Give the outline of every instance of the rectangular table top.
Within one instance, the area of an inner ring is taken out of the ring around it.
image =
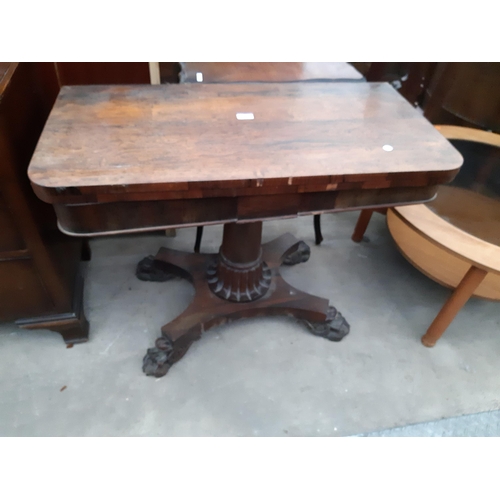
[[[410,186],[412,177],[427,173],[440,175],[445,181],[452,178],[462,163],[462,157],[431,124],[387,83],[306,83],[137,85],[131,86],[63,86],[47,122],[29,167],[28,175],[38,193],[45,190],[46,198],[69,188],[97,189],[113,186],[121,186],[131,192],[170,190],[188,191],[201,186],[216,189],[247,185],[289,185],[305,182],[323,184],[352,179],[389,179],[391,175],[406,174]],[[254,118],[239,120],[240,112]]]

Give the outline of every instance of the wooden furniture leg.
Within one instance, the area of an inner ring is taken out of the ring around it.
[[[354,242],[358,243],[362,241],[364,234],[373,214],[374,210],[370,209],[365,209],[361,211],[361,212],[351,238]]]
[[[198,226],[196,229],[196,238],[195,242],[194,251],[195,253],[199,253],[200,252],[200,248],[203,232],[203,226]]]
[[[323,240],[322,234],[321,231],[321,214],[317,214],[315,215],[314,216],[314,223],[315,239],[315,243],[316,245],[320,245]]]
[[[37,329],[46,329],[57,332],[61,334],[65,343],[71,348],[73,344],[86,343],[89,339],[89,324],[85,316],[83,308],[83,279],[79,274],[75,281],[75,287],[73,300],[73,304],[71,312],[43,316],[17,320],[15,324],[24,329],[36,330]]]
[[[146,375],[158,377],[164,376],[173,364],[182,358],[192,343],[210,328],[242,318],[281,315],[295,318],[306,325],[313,334],[338,342],[349,333],[349,325],[340,313],[330,305],[328,299],[317,297],[301,291],[291,286],[280,276],[279,269],[281,264],[299,263],[308,260],[310,253],[306,244],[287,233],[269,243],[261,245],[262,221],[242,224],[230,223],[224,225],[223,241],[218,254],[202,254],[182,252],[161,247],[152,264],[147,257],[143,261],[147,267],[146,272],[141,272],[138,265],[138,274],[144,279],[149,272],[152,276],[151,265],[160,267],[160,274],[169,273],[189,280],[195,288],[195,296],[188,308],[175,319],[162,327],[162,336],[156,340],[155,347],[148,350],[143,362],[143,370]]]
[[[82,242],[81,260],[84,261],[90,261],[91,259],[92,254],[90,246],[89,241],[88,239],[84,239]]]
[[[451,296],[444,305],[425,334],[422,338],[422,344],[427,347],[433,347],[458,313],[481,283],[488,273],[484,270],[472,265],[458,286],[453,292]]]

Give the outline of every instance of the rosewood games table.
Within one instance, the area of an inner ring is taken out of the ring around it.
[[[296,264],[309,259],[309,246],[288,234],[261,245],[262,224],[264,220],[372,207],[411,204],[432,200],[439,185],[454,179],[463,159],[444,137],[387,83],[209,84],[62,87],[29,167],[29,176],[37,196],[55,207],[61,231],[73,236],[89,236],[158,230],[164,228],[224,224],[223,240],[218,254],[193,254],[161,248],[154,258],[146,258],[138,264],[137,275],[142,279],[163,281],[175,274],[191,281],[196,291],[193,301],[182,314],[162,328],[162,335],[144,357],[143,370],[147,375],[162,377],[200,335],[210,328],[243,317],[277,315],[291,316],[307,325],[314,334],[338,341],[349,332],[349,324],[327,299],[309,295],[285,282],[278,271],[281,264]]]

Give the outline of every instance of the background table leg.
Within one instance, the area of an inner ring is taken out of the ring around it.
[[[351,238],[354,242],[358,243],[362,241],[365,232],[373,214],[373,210],[369,209],[361,210],[358,220]]]

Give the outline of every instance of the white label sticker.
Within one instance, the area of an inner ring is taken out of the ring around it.
[[[254,114],[250,112],[247,112],[243,113],[236,113],[236,118],[239,120],[253,120],[254,118]]]
[[[199,82],[203,82],[203,74],[201,72],[197,72],[196,75],[196,81]]]
[[[382,148],[384,151],[389,152],[393,151],[393,146],[389,145],[384,145]]]

